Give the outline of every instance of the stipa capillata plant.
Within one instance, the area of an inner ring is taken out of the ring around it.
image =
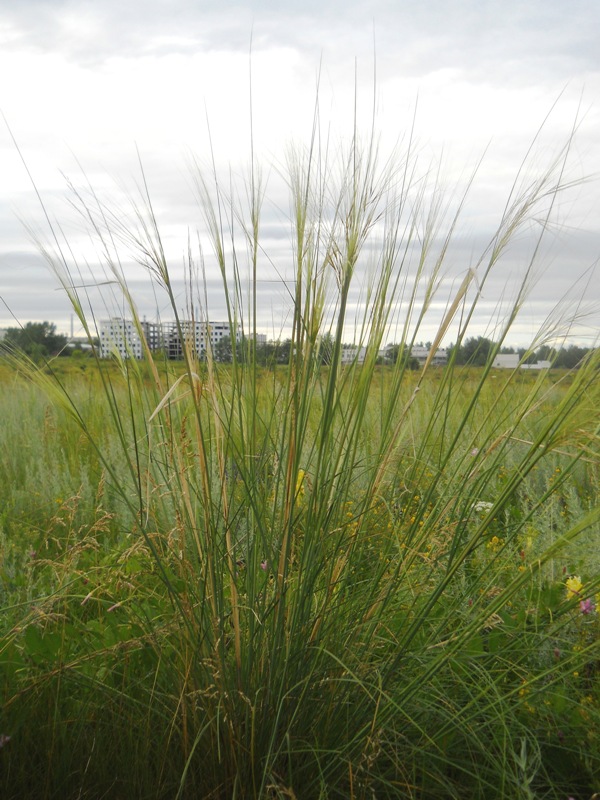
[[[219,363],[211,346],[199,353],[187,323],[208,324],[208,294],[190,295],[188,318],[183,316],[144,175],[141,198],[130,216],[106,204],[92,188],[74,190],[74,202],[96,239],[106,272],[142,343],[144,360],[115,352],[116,369],[94,349],[104,427],[100,438],[58,371],[29,371],[86,437],[128,522],[124,542],[97,567],[126,581],[127,602],[96,603],[93,619],[84,592],[61,586],[62,615],[43,624],[27,614],[4,646],[14,664],[36,653],[36,672],[18,671],[20,685],[9,684],[8,708],[15,727],[38,718],[39,744],[24,736],[39,762],[60,751],[60,768],[46,792],[128,790],[143,796],[332,797],[485,797],[562,796],[571,765],[584,763],[587,786],[598,772],[597,755],[568,743],[542,741],[546,731],[577,702],[579,689],[567,677],[598,657],[595,635],[559,665],[538,655],[545,639],[569,638],[563,586],[548,586],[544,566],[557,560],[567,544],[598,526],[598,507],[569,520],[528,559],[520,551],[545,502],[597,443],[597,350],[573,375],[549,410],[543,374],[520,387],[518,370],[492,381],[492,363],[525,300],[544,234],[558,196],[569,187],[563,175],[570,143],[541,177],[530,180],[521,168],[494,236],[445,303],[427,361],[416,373],[404,355],[382,370],[377,357],[391,326],[401,324],[400,354],[409,353],[440,295],[445,264],[467,195],[452,210],[444,205],[440,187],[419,173],[412,145],[384,161],[373,138],[361,146],[356,135],[346,150],[320,150],[317,133],[306,150],[290,150],[287,172],[290,202],[290,338],[286,363],[266,370],[258,362],[258,273],[263,255],[261,212],[266,194],[254,162],[244,202],[213,173],[194,169],[195,186],[222,287],[230,332],[241,330],[226,365]],[[476,371],[463,370],[452,356],[443,372],[433,366],[433,356],[456,323],[459,345],[467,335],[481,299],[509,244],[534,217],[543,219],[513,303],[505,308],[489,360]],[[151,349],[122,265],[131,251],[171,310],[182,358],[177,374]],[[85,271],[53,226],[54,246],[43,248],[91,341],[96,323],[78,276]],[[524,505],[518,498],[527,479],[559,452],[565,464],[559,481]],[[187,250],[188,287],[205,279],[206,252],[195,257]],[[15,785],[28,786],[32,778],[11,761]],[[349,361],[342,355],[349,328],[357,344]],[[82,643],[65,662],[63,643],[75,638]]]

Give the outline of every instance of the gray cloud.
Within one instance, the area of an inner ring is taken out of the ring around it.
[[[595,0],[575,0],[567,6],[559,0],[553,2],[508,0],[500,6],[495,1],[433,0],[429,3],[376,1],[366,6],[358,0],[318,2],[314,0],[282,4],[273,0],[221,5],[215,2],[193,3],[188,0],[151,0],[123,3],[119,0],[105,0],[101,3],[66,0],[40,0],[11,4],[3,10],[6,47],[17,46],[45,52],[58,52],[83,64],[94,64],[117,56],[123,58],[217,50],[247,52],[252,31],[254,48],[290,47],[324,56],[324,61],[345,51],[351,62],[355,55],[368,58],[373,55],[372,26],[381,75],[400,72],[406,77],[419,77],[439,69],[457,69],[468,73],[470,79],[488,82],[542,80],[599,69],[598,45],[600,18]]]
[[[490,237],[506,192],[506,162],[515,172],[526,146],[518,115],[528,110],[517,102],[524,88],[532,86],[548,109],[561,87],[570,82],[586,81],[592,92],[600,85],[600,20],[596,0],[576,0],[572,3],[510,0],[501,5],[490,0],[433,0],[429,2],[377,0],[367,6],[357,0],[298,1],[260,0],[229,5],[185,0],[149,0],[143,3],[114,0],[24,0],[5,5],[0,15],[0,45],[5,53],[59,55],[82,69],[84,91],[94,92],[93,76],[108,66],[137,59],[170,60],[214,52],[247,57],[252,32],[254,53],[289,48],[299,57],[293,69],[314,78],[322,54],[324,85],[352,84],[354,58],[358,58],[360,79],[368,82],[375,53],[378,81],[399,88],[386,103],[405,105],[432,78],[445,73],[449,89],[462,82],[477,103],[490,89],[504,94],[499,113],[508,114],[512,128],[500,135],[473,195],[466,226],[448,255],[449,283],[464,274]],[[69,309],[42,257],[35,253],[14,211],[44,227],[32,190],[20,189],[0,195],[0,295],[20,319],[69,319]],[[193,139],[194,132],[179,129],[179,120],[173,119],[172,133],[157,144],[140,148],[153,201],[176,274],[178,297],[186,297],[180,271],[188,241],[202,220],[182,148],[173,144],[178,135]],[[600,257],[598,223],[594,216],[584,217],[577,206],[573,232],[566,227],[549,236],[555,247],[544,255],[546,271],[536,286],[528,310],[539,316],[573,288],[573,281]],[[85,107],[94,137],[90,144],[81,138],[68,142],[84,160],[91,182],[106,184],[105,170],[127,186],[141,182],[133,141],[116,151],[113,144],[119,132],[118,114],[133,109],[133,117],[144,102],[132,94],[121,107],[99,97]],[[261,225],[264,247],[284,278],[290,273],[288,198],[273,175]],[[264,326],[277,325],[289,315],[288,294],[264,256],[259,288]],[[518,239],[484,292],[485,304],[501,294],[507,281],[514,281],[526,262],[528,239]],[[598,111],[591,112],[574,155],[585,165],[597,159]],[[64,221],[69,239],[81,237],[80,225],[66,222],[64,194],[49,177],[44,193],[54,218]],[[172,86],[147,87],[149,79],[141,69],[138,88],[155,104],[147,118],[161,118]],[[154,314],[156,305],[150,284],[131,266],[127,267],[143,313]],[[209,244],[203,240],[210,293],[216,317],[225,314]],[[444,127],[457,128],[451,105],[424,135],[423,151],[445,135]],[[55,153],[46,142],[52,121],[41,117],[36,132],[40,158],[50,161]],[[199,83],[210,86],[211,74],[185,77],[190,104],[202,104],[194,93]],[[571,100],[567,113],[558,110],[557,128],[568,133],[576,106]],[[462,123],[467,133],[487,111],[475,105]],[[110,186],[106,191],[112,203],[125,214],[129,203]],[[17,159],[12,147],[5,145],[0,158],[7,165]],[[598,283],[588,286],[587,299],[600,305]],[[598,188],[588,189],[587,208],[597,208]],[[101,136],[95,131],[113,115],[111,132]],[[68,85],[64,90],[74,108],[80,102]],[[102,275],[102,268],[92,259],[91,274]],[[274,95],[271,104],[276,111],[283,97]],[[75,184],[85,186],[74,164]],[[0,312],[0,326],[11,318]],[[239,112],[239,126],[248,114]],[[228,96],[216,100],[226,107]],[[568,219],[567,207],[558,219]]]

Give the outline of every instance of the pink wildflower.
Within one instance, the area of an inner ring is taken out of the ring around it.
[[[584,599],[586,600],[581,600],[579,605],[581,613],[585,615],[588,615],[594,611],[595,611],[595,606],[591,598]]]

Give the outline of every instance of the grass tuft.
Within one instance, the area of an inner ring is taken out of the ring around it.
[[[145,343],[144,358],[103,360],[96,348],[86,379],[70,377],[55,361],[40,369],[20,357],[13,361],[21,376],[2,388],[3,451],[16,455],[3,466],[1,590],[5,614],[0,636],[3,797],[349,798],[560,798],[590,794],[600,778],[600,699],[594,678],[600,657],[596,600],[600,579],[595,553],[599,529],[598,388],[599,348],[569,374],[496,373],[491,365],[527,296],[557,198],[569,188],[564,177],[569,145],[542,176],[531,181],[523,164],[490,245],[447,298],[432,354],[458,325],[458,344],[467,337],[483,291],[511,242],[536,218],[544,221],[514,300],[497,327],[496,346],[485,368],[434,367],[430,358],[416,374],[405,357],[383,368],[376,357],[391,329],[400,327],[402,353],[418,340],[433,302],[439,302],[446,261],[466,195],[453,211],[419,171],[412,147],[383,161],[374,140],[333,153],[323,146],[316,130],[307,150],[290,150],[286,172],[290,197],[291,335],[288,363],[272,369],[260,368],[256,354],[258,268],[262,257],[261,213],[267,190],[254,163],[245,193],[223,188],[215,173],[194,172],[197,193],[221,279],[229,323],[245,335],[226,366],[186,345],[180,365],[163,362]],[[118,299],[144,338],[142,324],[121,265],[131,251],[169,307],[183,341],[185,327],[144,173],[141,198],[129,217],[107,206],[94,191],[73,193],[73,202],[94,235]],[[91,340],[95,332],[78,276],[83,270],[54,225],[55,249],[44,249]],[[342,363],[342,350],[349,331],[366,352],[365,362]],[[209,315],[206,295],[191,293],[187,305]],[[188,248],[189,286],[203,278]],[[575,594],[565,582],[578,575]]]

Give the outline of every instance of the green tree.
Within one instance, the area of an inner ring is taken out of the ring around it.
[[[282,341],[275,342],[274,355],[277,364],[288,364],[290,359],[291,351],[291,339],[288,338]]]
[[[490,339],[480,336],[467,338],[461,346],[457,356],[457,363],[472,366],[484,366],[487,362],[494,345]]]
[[[520,360],[523,364],[528,365],[533,365],[537,363],[537,357],[535,352],[529,351],[525,348],[520,347],[517,351]]]
[[[419,368],[419,362],[417,358],[412,357],[410,349],[406,344],[391,344],[386,348],[385,355],[385,359],[386,363],[396,364],[398,362],[405,363],[405,365],[408,369],[415,370]]]
[[[45,322],[28,322],[22,327],[13,327],[8,329],[2,343],[4,349],[21,351],[36,361],[46,357],[62,354],[67,354],[65,348],[68,340],[66,336],[56,333],[56,324]]]
[[[391,344],[386,347],[385,352],[385,362],[388,363],[395,364],[398,359],[402,345],[396,344]]]
[[[233,359],[232,341],[230,336],[223,336],[213,347],[213,356],[215,361],[221,363],[231,363]]]
[[[321,337],[319,345],[319,363],[326,365],[330,365],[333,354],[334,343],[332,334],[328,332]]]
[[[561,368],[571,369],[579,366],[582,361],[588,353],[590,349],[571,344],[569,347],[561,349],[558,353],[554,366]]]
[[[257,342],[256,349],[256,357],[257,363],[270,369],[272,369],[276,362],[276,344],[270,341],[265,342]]]
[[[536,351],[536,361],[548,361],[553,362],[555,359],[557,354],[555,349],[548,345],[543,345]]]

